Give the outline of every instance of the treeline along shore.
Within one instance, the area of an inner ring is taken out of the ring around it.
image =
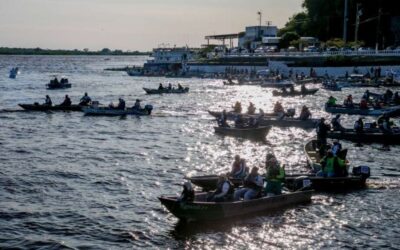
[[[89,51],[88,49],[80,50],[77,49],[73,50],[58,49],[54,50],[50,49],[32,48],[16,48],[0,47],[0,55],[91,55],[116,56],[139,55],[150,55],[150,52],[130,51],[115,50],[111,50],[107,48],[97,51]]]

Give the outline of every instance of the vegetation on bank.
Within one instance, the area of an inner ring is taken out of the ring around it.
[[[81,50],[76,49],[74,50],[64,50],[60,49],[54,50],[49,49],[33,48],[16,48],[0,47],[0,55],[93,55],[112,56],[116,56],[139,55],[150,55],[150,52],[128,51],[116,50],[112,50],[105,48],[99,51],[91,51],[87,49]]]
[[[367,0],[348,0],[348,23],[347,42],[355,40],[356,26],[356,19],[358,15],[360,19],[358,27],[358,41],[363,41],[362,46],[374,47],[377,43],[380,49],[385,49],[386,47],[394,45],[399,46],[398,42],[400,37],[399,31],[400,25],[400,1],[396,0],[381,0],[377,1]],[[286,45],[295,45],[298,37],[317,37],[324,43],[320,44],[324,47],[334,46],[339,47],[351,47],[356,44],[346,44],[338,38],[343,38],[344,6],[345,0],[331,0],[327,1],[317,0],[304,0],[303,5],[304,11],[293,15],[286,24],[284,28],[280,29],[279,36],[288,38],[283,41]]]

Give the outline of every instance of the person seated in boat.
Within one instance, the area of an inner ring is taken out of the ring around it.
[[[253,167],[250,173],[245,177],[244,182],[244,186],[234,192],[234,200],[237,201],[243,198],[245,202],[246,201],[257,198],[261,193],[263,186],[263,179],[261,175],[259,175],[258,171],[258,167]]]
[[[184,90],[184,89],[180,83],[178,83],[178,90]]]
[[[119,98],[119,102],[117,108],[116,109],[124,110],[126,106],[125,102],[126,101],[121,98]]]
[[[367,100],[363,98],[364,99],[361,99],[360,103],[359,107],[360,105],[360,109],[368,109],[368,104]]]
[[[159,90],[164,90],[164,88],[162,84],[163,83],[160,83],[158,89]]]
[[[59,85],[60,84],[57,77],[55,77],[52,83],[55,85]]]
[[[168,90],[172,90],[172,84],[170,82],[168,85]]]
[[[236,155],[234,161],[232,165],[231,172],[230,170],[229,176],[233,178],[237,178],[241,179],[245,177],[246,176],[248,172],[248,168],[247,168],[245,159],[240,158],[240,156],[238,155]]]
[[[86,106],[90,104],[91,102],[91,98],[89,97],[87,92],[86,91],[84,95],[80,100],[80,101],[79,105]]]
[[[242,111],[242,107],[240,102],[238,100],[233,107],[233,112],[237,113],[241,113]]]
[[[276,158],[272,153],[268,153],[266,159],[266,178],[267,184],[265,188],[265,192],[267,196],[272,195],[280,195],[282,190],[282,183],[284,182],[285,176],[285,171],[284,167],[281,167],[278,162]]]
[[[50,95],[46,95],[45,101],[44,105],[51,106],[52,106],[52,101],[50,97],[48,96]]]
[[[211,194],[207,199],[208,202],[223,202],[231,200],[233,197],[234,190],[234,186],[229,180],[226,175],[221,174],[218,178],[217,187],[216,191]]]
[[[182,203],[189,202],[193,202],[195,197],[194,189],[193,188],[190,182],[185,182],[183,185],[183,190],[180,196],[177,201],[180,202],[184,202]]]
[[[326,156],[322,159],[320,163],[321,163],[322,170],[320,171],[316,174],[317,176],[332,177],[340,177],[345,176],[347,175],[347,171],[345,161],[336,156],[334,156],[331,150],[328,150]]]
[[[345,99],[343,104],[344,106],[349,108],[353,108],[354,106],[352,95],[348,95],[346,99]]]
[[[260,119],[259,118],[251,117],[249,119],[249,127],[256,128],[258,128]]]
[[[136,99],[134,106],[133,105],[132,109],[137,110],[141,110],[141,101],[138,99]]]
[[[328,107],[332,107],[336,106],[336,103],[337,99],[332,96],[330,96],[326,104]]]
[[[327,143],[326,138],[327,140],[327,133],[330,129],[330,127],[329,125],[325,123],[325,118],[322,117],[318,123],[316,129],[317,136],[317,140],[321,146],[325,146]]]
[[[399,92],[395,92],[395,93],[392,100],[394,104],[399,105],[400,103],[400,99]]]
[[[260,107],[259,112],[258,118],[261,119],[264,117],[265,113],[263,110],[263,108],[262,110]]]
[[[64,101],[59,105],[62,106],[71,106],[72,103],[71,100],[68,95],[66,95]]]
[[[238,115],[237,115],[234,122],[235,126],[235,128],[243,128],[245,126],[245,122],[241,114],[240,114]]]
[[[382,128],[381,129],[383,133],[387,134],[391,134],[392,132],[392,126],[391,128],[392,123],[393,122],[391,122],[389,117],[386,117],[388,118],[384,120],[382,124]]]
[[[364,132],[364,123],[362,118],[361,117],[355,122],[354,126],[354,130],[357,132],[355,133],[359,133],[360,134]]]
[[[252,115],[254,115],[256,110],[256,109],[253,103],[251,102],[250,102],[248,107],[247,114]]]
[[[391,100],[393,96],[393,92],[389,89],[388,89],[383,96],[386,103],[390,101]]]
[[[302,84],[301,87],[301,93],[303,94],[307,92],[307,87],[306,89],[305,84]]]
[[[291,94],[295,93],[295,90],[293,85],[291,85],[289,89],[289,93],[293,93]]]
[[[230,127],[227,122],[227,114],[225,109],[224,109],[221,114],[221,115],[218,120],[218,126],[221,127]]]
[[[282,88],[281,90],[283,94],[287,94],[288,93],[286,88]]]
[[[366,90],[363,95],[362,98],[363,99],[364,99],[368,102],[370,98],[370,94],[369,90]]]
[[[338,114],[333,118],[332,117],[331,123],[333,131],[337,131],[344,132],[345,130],[345,128],[341,125],[340,120],[340,116],[342,115]]]
[[[301,120],[306,120],[310,119],[312,115],[309,109],[305,104],[302,108],[299,118]]]
[[[273,110],[274,114],[278,115],[278,116],[283,114],[285,113],[284,109],[282,105],[279,101],[277,101],[274,106]]]
[[[60,83],[61,84],[65,84],[66,83],[66,79],[65,78],[61,78]]]

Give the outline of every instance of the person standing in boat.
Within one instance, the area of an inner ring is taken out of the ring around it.
[[[220,175],[218,178],[217,187],[216,191],[213,193],[208,197],[207,196],[207,201],[212,202],[222,202],[230,200],[232,198],[234,191],[234,186],[225,175]]]
[[[71,100],[68,95],[66,95],[64,101],[59,105],[62,106],[71,106],[72,103]]]
[[[306,89],[305,84],[301,84],[301,93],[304,94],[307,92],[307,87]]]
[[[170,82],[168,85],[168,90],[172,90],[172,84]]]
[[[263,187],[263,178],[259,175],[258,171],[258,167],[253,167],[249,175],[246,176],[244,180],[244,187],[239,189],[234,192],[234,200],[237,201],[241,198],[243,197],[244,201],[247,201],[255,198],[260,195]]]
[[[318,123],[316,129],[317,135],[317,139],[320,145],[321,146],[325,146],[327,142],[327,133],[330,129],[330,127],[329,125],[325,123],[325,118],[322,117]]]
[[[52,101],[50,97],[48,96],[50,95],[46,95],[45,102],[44,104],[48,106],[52,106]]]
[[[248,169],[246,165],[245,159],[240,158],[240,156],[236,154],[235,159],[232,165],[231,171],[229,174],[230,177],[235,178],[241,179],[245,177],[247,175],[248,171]]]
[[[80,100],[80,101],[79,105],[86,106],[90,104],[91,102],[91,98],[89,97],[87,92],[86,91],[84,95]]]

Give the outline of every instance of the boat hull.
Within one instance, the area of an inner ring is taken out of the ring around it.
[[[265,140],[266,137],[271,127],[267,125],[267,127],[247,128],[241,128],[221,127],[214,127],[215,132],[219,134],[230,136],[248,138],[256,139],[261,140]]]
[[[287,127],[296,127],[306,129],[313,129],[315,128],[317,124],[317,120],[313,119],[301,120],[297,118],[287,118],[281,119],[270,117],[272,118],[265,117],[264,118],[260,120],[260,125],[263,126]]]
[[[72,85],[70,84],[54,85],[49,84],[45,85],[47,86],[47,89],[51,90],[58,89],[62,89],[71,88]]]
[[[43,105],[37,104],[39,105],[33,104],[18,104],[19,106],[25,110],[32,111],[82,111],[83,106],[77,105],[64,106],[58,105],[53,106]]]
[[[187,93],[189,92],[189,88],[187,87],[181,90],[179,89],[165,89],[161,90],[157,89],[153,89],[143,88],[147,94],[180,94]]]
[[[293,92],[295,93],[289,92],[283,92],[274,90],[272,93],[274,97],[275,96],[290,97],[301,96],[312,95],[316,93],[319,89],[309,89],[304,92],[298,91]]]
[[[212,221],[258,213],[271,211],[298,204],[302,204],[311,202],[311,198],[313,191],[302,191],[300,192],[296,192],[269,197],[264,197],[248,201],[224,202],[208,202],[198,201],[197,194],[195,202],[187,203],[182,203],[178,202],[176,197],[158,197],[161,202],[173,215],[182,220],[189,221]]]
[[[351,108],[340,106],[329,106],[325,105],[325,111],[329,113],[338,114],[360,115],[367,116],[379,116],[385,113],[392,113],[392,114],[396,113],[400,110],[400,106],[397,106],[379,109],[361,109],[357,107],[353,108]]]
[[[371,132],[365,131],[365,132],[361,134],[357,133],[353,130],[343,132],[337,131],[331,131],[327,133],[327,138],[351,141],[361,143],[378,143],[396,145],[400,145],[400,133],[399,131],[392,133]]]
[[[146,116],[151,114],[151,112],[149,112],[145,109],[139,110],[127,109],[121,110],[123,109],[104,108],[100,108],[86,107],[88,108],[83,108],[83,112],[88,116],[122,116],[129,115],[142,116]]]

